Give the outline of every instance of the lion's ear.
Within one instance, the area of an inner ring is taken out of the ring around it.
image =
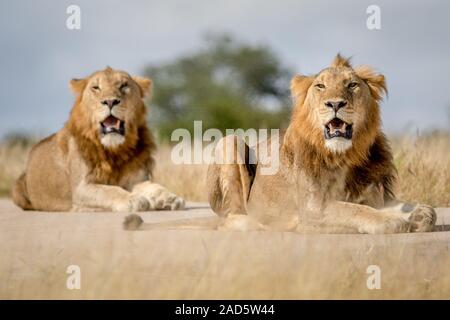
[[[384,75],[375,72],[371,67],[367,66],[361,66],[356,68],[355,67],[355,71],[359,78],[360,78],[366,82],[374,99],[378,101],[382,99],[383,94],[387,95],[388,94],[386,82]]]
[[[75,78],[70,81],[70,88],[73,93],[78,96],[83,91],[85,87],[87,82],[86,79],[75,79]]]
[[[133,79],[138,85],[140,89],[141,95],[141,97],[145,97],[151,93],[152,87],[152,80],[148,78],[141,77],[135,76],[137,77],[133,77]]]
[[[300,75],[295,75],[291,81],[291,87],[290,85],[291,93],[292,97],[297,100],[300,97],[305,97],[308,90],[314,80],[314,78],[312,77]]]

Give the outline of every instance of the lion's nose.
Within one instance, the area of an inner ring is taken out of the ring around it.
[[[336,112],[341,108],[347,105],[347,101],[343,100],[338,100],[336,101],[329,101],[325,102],[325,105],[330,108],[331,108]]]
[[[104,100],[101,102],[103,105],[107,105],[111,110],[116,104],[117,106],[120,102],[120,100],[118,99],[106,99],[108,100]]]

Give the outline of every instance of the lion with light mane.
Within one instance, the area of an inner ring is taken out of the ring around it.
[[[132,77],[126,72],[114,70],[108,67],[104,70],[96,72],[86,78],[71,80],[70,85],[76,99],[69,119],[60,131],[41,141],[31,149],[26,170],[18,179],[12,193],[12,198],[17,205],[26,210],[59,211],[116,211],[131,212],[162,209],[180,209],[184,207],[184,200],[152,181],[152,171],[154,164],[153,154],[156,148],[153,137],[147,126],[146,108],[143,99],[151,90],[151,79]]]
[[[387,139],[381,130],[381,120],[379,103],[387,90],[384,76],[376,73],[368,66],[353,68],[348,60],[338,55],[329,67],[313,76],[296,75],[291,82],[291,90],[294,101],[294,108],[290,124],[282,137],[278,154],[280,166],[275,175],[261,175],[261,164],[253,164],[248,161],[250,153],[258,154],[258,146],[250,149],[239,136],[227,136],[218,142],[215,152],[216,159],[224,156],[228,161],[217,161],[208,167],[209,200],[212,208],[219,218],[185,221],[163,224],[146,224],[136,215],[129,216],[124,223],[125,229],[147,229],[167,227],[221,228],[239,230],[285,230],[301,232],[334,233],[391,233],[432,231],[437,215],[432,207],[420,204],[408,204],[396,200],[393,193],[393,185],[396,173]]]

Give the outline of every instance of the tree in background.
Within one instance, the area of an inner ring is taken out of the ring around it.
[[[266,46],[259,46],[245,44],[237,41],[228,35],[215,35],[205,37],[204,47],[197,52],[179,58],[166,64],[146,67],[145,72],[146,76],[152,78],[154,83],[154,93],[151,104],[151,122],[161,139],[169,139],[173,129],[184,128],[193,131],[193,120],[203,120],[203,130],[210,128],[217,128],[221,130],[237,128],[280,128],[286,125],[289,119],[290,106],[289,83],[291,76],[287,70],[280,62],[271,49]]]

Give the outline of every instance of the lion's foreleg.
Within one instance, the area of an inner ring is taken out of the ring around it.
[[[332,232],[333,228],[340,229],[346,229],[350,228],[360,233],[380,234],[391,233],[399,233],[411,231],[411,223],[408,218],[408,217],[392,210],[378,210],[368,206],[345,202],[338,201],[328,204],[323,211],[323,217],[320,224],[324,227],[328,228]]]
[[[149,209],[149,202],[144,198],[133,194],[117,186],[81,183],[75,190],[73,197],[73,202],[72,211],[84,210],[84,208],[92,208],[104,210],[110,210],[120,212],[128,212],[145,211]]]

